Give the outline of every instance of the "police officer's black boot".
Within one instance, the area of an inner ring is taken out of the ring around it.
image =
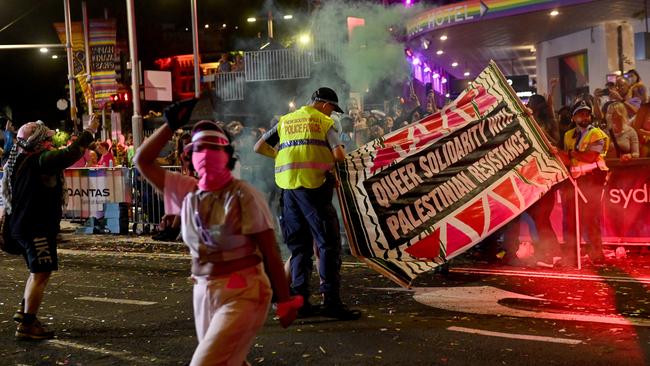
[[[325,293],[324,296],[324,300],[320,315],[327,317],[345,321],[350,320],[358,320],[361,316],[361,312],[358,310],[349,309],[348,306],[343,303],[338,295],[333,295]]]

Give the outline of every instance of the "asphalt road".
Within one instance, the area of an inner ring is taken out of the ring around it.
[[[249,361],[254,365],[650,365],[650,325],[648,287],[650,278],[613,268],[582,272],[537,271],[518,268],[497,268],[461,262],[454,266],[448,276],[429,274],[418,279],[414,290],[404,290],[347,256],[343,269],[343,295],[349,304],[364,311],[361,321],[343,322],[320,318],[300,320],[285,331],[270,317],[251,350]],[[61,268],[53,277],[39,317],[56,331],[57,339],[40,342],[15,341],[14,337],[15,323],[10,319],[20,299],[27,274],[21,258],[0,255],[0,365],[183,365],[189,362],[196,343],[191,310],[191,284],[188,278],[189,261],[185,251],[168,247],[164,250],[148,247],[148,253],[101,251],[102,246],[110,246],[102,237],[89,236],[84,239],[92,250],[63,249]]]

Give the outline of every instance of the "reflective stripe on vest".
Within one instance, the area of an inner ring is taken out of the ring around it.
[[[296,163],[291,163],[275,167],[275,173],[280,173],[292,169],[316,169],[321,170],[325,172],[333,168],[334,165],[331,163],[307,162],[294,162]]]
[[[294,140],[285,142],[279,145],[278,150],[278,151],[288,147],[304,145],[312,145],[329,147],[329,146],[326,141],[314,139],[305,139],[303,140]]]

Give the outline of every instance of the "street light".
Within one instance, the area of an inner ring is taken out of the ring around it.
[[[44,47],[43,47],[38,50],[42,53],[47,53],[49,52],[48,48]]]
[[[56,55],[52,55],[51,58],[54,59],[58,59],[58,55],[54,54]]]
[[[251,23],[256,22],[256,18],[254,17],[249,17],[248,19],[247,17],[247,22]]]
[[[305,45],[309,44],[311,40],[311,38],[309,34],[301,34],[300,36],[299,34],[298,40],[300,44]]]
[[[292,19],[293,17],[293,15],[289,14],[288,15],[284,15],[283,18],[283,19],[288,20]]]

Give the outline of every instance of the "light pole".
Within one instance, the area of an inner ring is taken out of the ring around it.
[[[200,90],[199,55],[198,25],[197,8],[197,0],[191,0],[191,11],[192,29],[193,47],[194,69],[194,80],[195,98],[199,98]]]
[[[134,147],[137,149],[141,144],[143,139],[143,131],[141,111],[139,88],[140,83],[139,78],[137,44],[136,27],[134,5],[134,0],[126,0],[129,44],[131,71],[131,82],[133,106],[132,126]]]
[[[71,34],[71,20],[69,0],[64,0],[64,17],[65,21],[66,43],[66,49],[68,72],[70,107],[70,113],[73,124],[75,130],[81,130],[77,128],[77,119],[76,115],[77,111],[75,93],[74,67],[73,64],[72,41]]]

